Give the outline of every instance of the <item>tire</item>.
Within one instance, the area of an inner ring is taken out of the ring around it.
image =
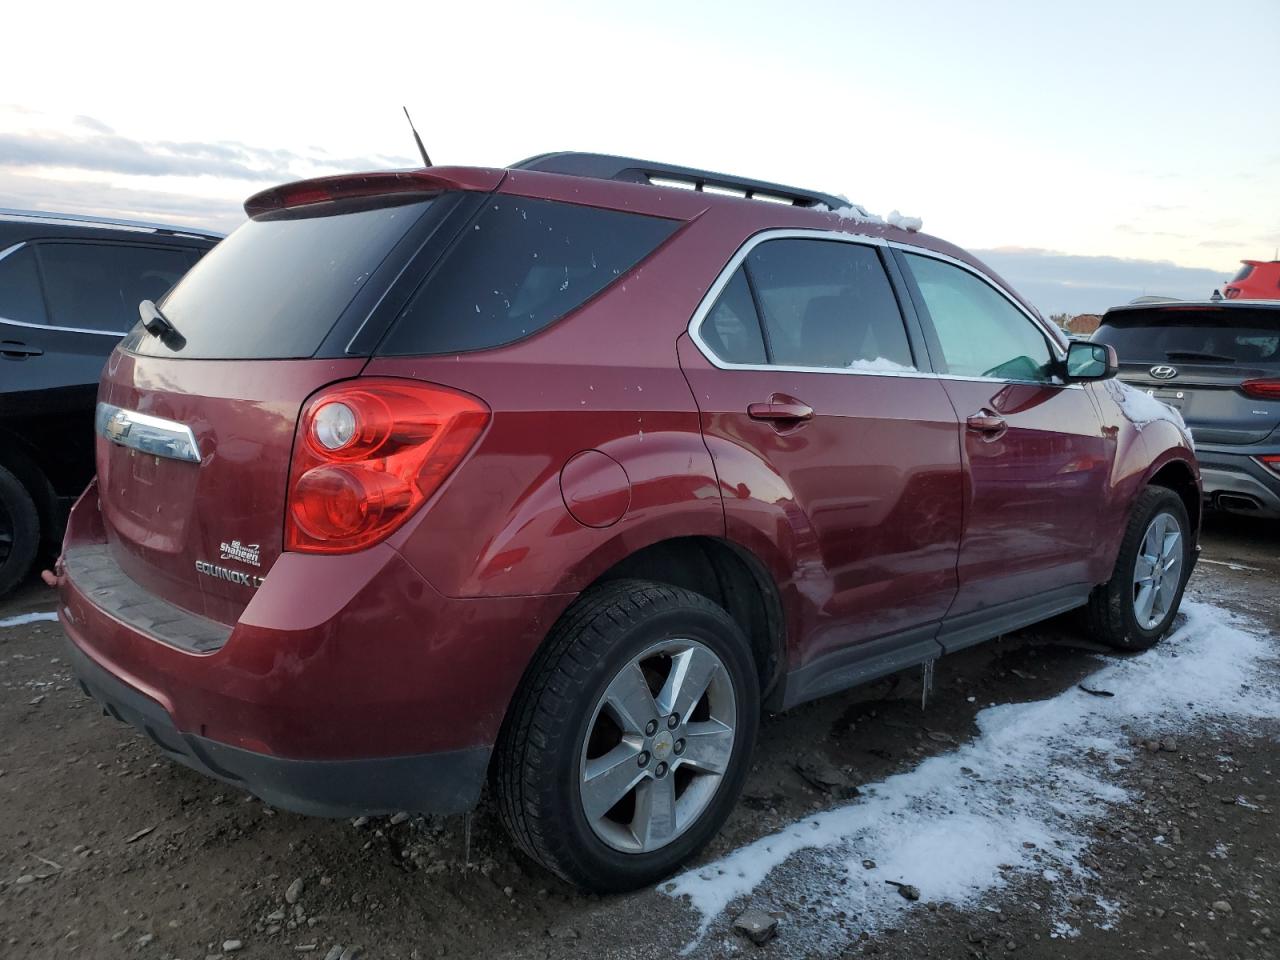
[[[27,489],[17,477],[0,465],[0,597],[7,595],[29,572],[36,557],[40,542],[41,526],[36,504]]]
[[[1119,650],[1142,651],[1156,644],[1169,630],[1180,604],[1191,567],[1191,524],[1183,501],[1175,492],[1163,487],[1148,487],[1135,500],[1120,548],[1112,580],[1094,589],[1087,607],[1088,624],[1093,637]],[[1168,553],[1159,566],[1176,561],[1176,570],[1171,567],[1155,581],[1159,584],[1156,599],[1146,613],[1145,599],[1152,595],[1142,591],[1137,579],[1144,572],[1152,545],[1158,542]],[[1176,525],[1177,543],[1171,546],[1168,535],[1174,527],[1166,527],[1165,537],[1155,526],[1159,521]],[[1144,571],[1137,568],[1140,560],[1144,563]]]
[[[759,723],[759,682],[747,639],[725,610],[697,593],[648,581],[628,580],[609,583],[582,596],[555,626],[519,689],[495,754],[493,777],[501,820],[519,846],[535,860],[570,883],[597,893],[622,892],[657,882],[697,853],[716,834],[737,800],[747,773]],[[623,799],[602,814],[614,792]],[[685,716],[671,719],[696,694]],[[703,673],[708,676],[705,693],[697,695]],[[632,788],[613,789],[634,780]]]
[[[36,553],[40,546],[40,515],[36,508],[36,503],[20,480],[3,467],[0,467],[0,596],[5,596],[26,577],[36,559]]]

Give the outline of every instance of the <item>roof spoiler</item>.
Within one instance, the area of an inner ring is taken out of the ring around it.
[[[388,171],[340,175],[299,181],[267,189],[248,198],[244,204],[245,213],[251,218],[286,209],[341,200],[403,194],[435,194],[451,191],[491,192],[498,187],[505,175],[505,171],[479,168],[455,167],[433,167],[428,170]]]

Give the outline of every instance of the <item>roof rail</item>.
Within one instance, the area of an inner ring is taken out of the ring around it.
[[[0,219],[35,221],[50,223],[81,223],[107,228],[218,240],[223,239],[226,235],[215,231],[181,226],[80,214],[64,214],[40,211],[0,208]]]
[[[784,185],[664,163],[601,154],[567,151],[543,154],[512,164],[511,168],[572,175],[599,179],[683,187],[698,191],[719,192],[724,191],[750,199],[772,200],[802,207],[824,205],[834,210],[852,205],[845,199],[822,193]]]

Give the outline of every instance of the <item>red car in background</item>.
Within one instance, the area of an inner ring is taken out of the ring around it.
[[[1226,299],[1247,299],[1270,300],[1280,299],[1280,260],[1267,261],[1244,260],[1241,268],[1224,289],[1223,294]]]
[[[1172,410],[1116,382],[1112,347],[1067,341],[976,259],[945,241],[885,224],[831,196],[702,171],[592,154],[548,154],[506,169],[444,167],[303,181],[249,199],[249,221],[204,258],[112,353],[98,393],[97,480],[74,508],[58,571],[70,657],[86,690],[177,760],[291,810],[326,815],[470,809],[488,779],[510,833],[533,858],[572,882],[601,891],[658,880],[699,850],[721,826],[746,777],[761,708],[785,709],[1080,607],[1095,638],[1129,651],[1153,644],[1169,629],[1196,556],[1201,494],[1193,446]]]

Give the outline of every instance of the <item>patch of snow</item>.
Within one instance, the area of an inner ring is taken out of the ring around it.
[[[911,232],[918,232],[922,227],[922,219],[918,217],[907,216],[902,214],[896,209],[890,213],[886,219],[889,225]]]
[[[36,622],[53,621],[57,620],[57,612],[38,612],[34,613],[24,614],[4,619],[0,619],[0,628],[18,626]]]
[[[886,880],[917,886],[922,900],[971,907],[1017,878],[1050,877],[1059,901],[1092,874],[1081,859],[1097,835],[1091,825],[1106,820],[1112,807],[1135,799],[1111,779],[1116,771],[1109,758],[1132,754],[1128,739],[1134,731],[1163,735],[1197,726],[1211,729],[1280,716],[1280,689],[1264,670],[1279,651],[1274,639],[1220,607],[1186,600],[1184,624],[1154,649],[1134,657],[1112,661],[1087,679],[1085,685],[1114,691],[1114,698],[1094,698],[1074,686],[1049,700],[991,706],[977,714],[978,737],[951,752],[928,758],[913,769],[864,787],[861,799],[817,814],[664,883],[660,891],[685,900],[701,915],[697,936],[683,951],[692,952],[715,925],[726,923],[726,908],[768,883],[770,899],[794,898],[803,893],[819,911],[792,926],[793,948],[831,949],[844,940],[837,914],[854,915],[867,931],[900,924],[909,905]],[[1057,901],[1050,909],[1065,916],[1066,906]],[[1098,902],[1105,914],[1119,907]],[[863,859],[876,861],[874,869],[864,869]],[[1064,922],[1059,935],[1075,935]]]
[[[915,367],[904,365],[885,358],[877,358],[873,360],[854,360],[845,368],[852,371],[859,372],[898,373],[905,372],[917,372]]]
[[[885,225],[885,219],[870,213],[860,205],[854,204],[833,209],[824,204],[819,203],[815,205],[814,209],[823,212],[835,213],[838,217],[860,223],[879,225]]]
[[[1149,424],[1158,420],[1167,420],[1179,427],[1190,445],[1194,450],[1194,439],[1179,411],[1148,393],[1118,379],[1113,378],[1103,381],[1108,392],[1120,408],[1123,415],[1137,426],[1139,430]]]
[[[841,218],[860,223],[885,226],[891,226],[911,232],[918,232],[922,226],[922,219],[918,217],[905,216],[895,209],[886,218],[871,213],[860,205],[851,203],[846,206],[833,209],[826,205],[819,203],[813,208],[821,212],[831,212]]]

